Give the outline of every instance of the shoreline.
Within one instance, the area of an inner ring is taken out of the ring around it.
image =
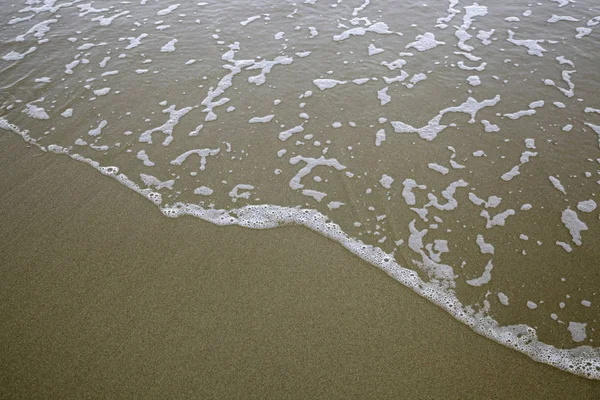
[[[113,180],[68,159],[31,151],[22,140],[0,134],[1,202],[0,254],[2,269],[2,342],[0,385],[10,398],[63,397],[205,397],[362,398],[367,397],[460,398],[565,397],[591,398],[600,388],[599,384],[540,363],[478,335],[451,316],[328,239],[299,226],[257,231],[235,226],[218,227],[194,218],[167,219],[150,203]],[[277,229],[289,230],[281,236]]]

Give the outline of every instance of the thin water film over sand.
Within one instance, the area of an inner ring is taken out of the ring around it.
[[[546,0],[540,2],[440,0],[414,3],[383,0],[228,1],[187,2],[144,0],[134,2],[31,0],[4,6],[1,17],[0,126],[50,155],[66,156],[90,166],[150,200],[168,217],[194,216],[221,225],[238,225],[258,229],[301,224],[335,241],[441,307],[480,334],[555,367],[593,379],[600,379],[599,321],[600,297],[598,188],[600,184],[600,78],[598,74],[600,7],[592,1]]]

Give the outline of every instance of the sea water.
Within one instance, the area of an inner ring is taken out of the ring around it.
[[[406,286],[425,297],[480,334],[542,362],[591,379],[600,379],[600,270],[598,189],[600,184],[600,47],[600,5],[591,0],[495,1],[283,0],[179,2],[167,0],[103,1],[65,0],[28,0],[2,5],[0,16],[0,125],[5,135],[23,139],[48,156],[70,157],[77,168],[95,167],[99,179],[110,177],[153,202],[166,217],[197,217],[216,224],[262,229],[297,223],[335,241]]]

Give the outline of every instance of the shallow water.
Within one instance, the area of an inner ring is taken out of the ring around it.
[[[194,215],[218,224],[268,228],[291,223],[302,224],[336,241],[442,307],[481,334],[564,370],[596,379],[600,377],[599,331],[598,210],[595,197],[600,181],[600,125],[597,72],[599,8],[590,1],[480,2],[439,1],[407,5],[389,1],[319,1],[293,2],[282,1],[179,3],[170,1],[96,2],[27,1],[2,12],[0,77],[2,126],[52,154],[63,154],[90,165],[155,202],[167,216]]]

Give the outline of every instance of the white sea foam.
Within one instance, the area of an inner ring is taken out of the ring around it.
[[[324,90],[333,88],[338,85],[342,85],[347,83],[347,81],[342,81],[331,79],[317,79],[313,80],[313,82],[320,90]]]
[[[166,53],[170,52],[174,52],[176,50],[175,45],[178,41],[178,39],[172,39],[167,43],[159,50],[162,52],[166,52]]]
[[[576,245],[581,246],[582,243],[581,232],[589,229],[586,224],[580,220],[576,212],[572,210],[567,208],[562,213],[561,219],[566,228],[568,229],[573,241]]]
[[[494,246],[488,243],[486,243],[484,237],[481,235],[477,235],[476,243],[477,243],[479,247],[482,254],[494,254],[495,248],[494,250]]]
[[[369,32],[373,32],[379,34],[390,34],[394,32],[390,31],[388,25],[382,22],[378,22],[365,28],[363,27],[358,27],[347,30],[338,35],[334,35],[333,38],[334,41],[340,41],[345,40],[352,36],[362,36]]]
[[[210,188],[206,186],[202,186],[195,189],[194,190],[194,194],[205,196],[208,196],[214,193],[213,189]]]
[[[395,179],[386,174],[383,174],[379,182],[384,188],[389,189],[390,189]]]
[[[408,44],[405,48],[414,48],[421,52],[429,50],[441,45],[445,45],[445,42],[437,41],[434,34],[430,32],[425,33],[425,34],[417,36],[414,42]]]
[[[249,123],[253,124],[254,123],[266,123],[271,121],[271,120],[276,116],[272,114],[261,117],[254,117],[249,120]]]
[[[480,277],[469,280],[466,281],[467,284],[478,287],[486,284],[492,279],[491,273],[493,266],[491,259],[486,266],[483,273]]]

